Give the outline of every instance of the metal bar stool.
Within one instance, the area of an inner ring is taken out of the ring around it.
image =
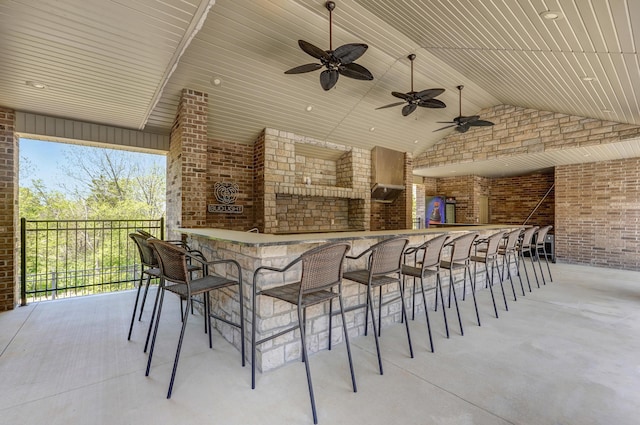
[[[525,296],[525,293],[523,283],[519,270],[519,260],[517,250],[517,245],[523,230],[522,228],[507,233],[504,244],[498,248],[498,256],[502,257],[501,277],[504,281],[505,266],[506,268],[506,272],[511,284],[514,296],[514,302],[516,298],[515,290],[511,270],[511,260],[513,260],[516,266],[517,273],[516,273],[521,285],[522,295]]]
[[[466,291],[466,284],[467,272],[471,280],[470,259],[475,240],[479,237],[479,233],[471,232],[458,237],[445,244],[452,247],[450,257],[447,261],[443,260],[440,264],[441,268],[449,271],[449,309],[451,306],[451,297],[452,291],[457,313],[461,335],[464,335],[463,328],[455,288],[455,284],[453,276],[454,271],[460,269],[464,269],[463,286],[463,291]],[[472,294],[478,323],[480,326],[480,320],[475,295],[475,291],[472,290]]]
[[[130,233],[129,236],[135,243],[139,253],[142,268],[133,311],[127,339],[130,341],[140,296],[140,292],[143,285],[143,280],[145,275],[147,276],[146,283],[139,314],[138,321],[141,320],[143,311],[149,288],[151,279],[161,279],[161,272],[158,263],[158,261],[152,248],[147,242],[147,237],[139,233]],[[153,317],[152,315],[151,321],[153,321]]]
[[[548,225],[539,229],[536,234],[535,251],[536,258],[539,264],[541,276],[542,274],[543,284],[546,284],[544,276],[542,269],[540,258],[540,251],[544,256],[549,275],[550,281],[552,283],[552,277],[550,268],[548,260],[548,254],[546,250],[546,246],[545,241],[547,235],[553,226]]]
[[[521,262],[525,271],[525,275],[527,279],[529,290],[531,293],[531,286],[529,276],[524,258],[526,252],[528,254],[534,274],[538,288],[540,287],[534,262],[533,243],[533,238],[535,234],[539,227],[537,226],[533,226],[531,227],[525,228],[520,239],[517,249],[520,258],[519,265]]]
[[[472,291],[475,293],[477,277],[477,272],[476,267],[478,263],[484,264],[485,274],[487,286],[489,287],[496,317],[498,319],[498,313],[494,295],[492,288],[493,287],[495,270],[497,265],[498,249],[501,242],[504,239],[506,232],[501,231],[481,240],[479,239],[475,241],[486,245],[486,249],[483,250],[484,254],[483,256],[473,255],[469,258],[474,264]],[[504,300],[505,308],[508,312],[508,307],[502,279],[502,278],[499,272],[498,275]],[[489,268],[491,268],[491,273],[489,273]]]
[[[183,316],[181,329],[168,391],[167,398],[171,396],[189,312],[193,300],[193,296],[203,294],[205,325],[208,329],[210,349],[212,346],[211,317],[238,328],[240,332],[241,348],[240,352],[242,366],[245,366],[245,345],[244,331],[242,281],[240,265],[234,260],[225,260],[205,261],[198,256],[194,256],[184,249],[171,243],[150,238],[147,242],[155,249],[163,279],[160,289],[160,296],[153,336],[151,343],[145,376],[149,375],[156,340],[159,326],[165,291],[171,292],[186,300],[188,304]],[[239,307],[239,321],[235,322],[211,312],[209,296],[211,292],[232,287],[237,287]],[[221,276],[212,272],[214,266],[219,264],[230,265],[237,269],[237,280]],[[192,280],[187,261],[187,257],[203,265],[203,277]],[[174,283],[168,286],[167,282]]]
[[[380,319],[382,304],[382,286],[397,282],[400,293],[402,319],[405,324],[410,354],[411,358],[414,358],[405,305],[404,291],[402,287],[401,266],[404,252],[409,240],[405,238],[390,238],[377,243],[357,256],[347,256],[348,259],[356,260],[368,255],[367,268],[344,272],[344,278],[365,285],[367,289],[367,298],[365,306],[365,335],[367,335],[368,316],[370,310],[377,353],[380,374],[383,375],[383,370],[379,342],[378,338],[381,334],[381,323]],[[376,325],[372,288],[379,288],[378,313],[378,325]]]
[[[416,283],[416,277],[420,282],[420,291],[422,296],[431,351],[434,352],[434,347],[428,313],[428,310],[424,286],[424,279],[435,276],[435,283],[436,299],[439,291],[442,303],[444,303],[440,278],[440,264],[442,251],[445,244],[449,237],[448,235],[440,235],[416,247],[410,247],[405,252],[405,260],[401,270],[404,286],[404,278],[409,277],[413,277],[412,298],[412,320],[415,319],[415,298],[417,290]],[[447,338],[449,335],[445,308],[443,310]],[[407,264],[407,257],[413,255],[413,265]]]
[[[350,247],[348,243],[331,243],[309,250],[283,268],[278,268],[263,266],[255,270],[253,284],[252,343],[252,389],[255,389],[256,346],[300,328],[302,351],[302,359],[305,364],[306,373],[314,423],[317,424],[317,415],[306,343],[306,308],[317,304],[329,302],[329,349],[331,349],[331,328],[332,300],[338,297],[343,329],[352,381],[353,391],[357,392],[356,382],[344,312],[344,308],[342,296],[342,285],[343,263],[346,253]],[[257,326],[256,321],[257,296],[268,296],[297,306],[298,324],[272,335],[256,341]],[[296,282],[265,289],[258,289],[257,276],[266,271],[285,273],[297,264],[301,264],[301,273],[300,280]]]

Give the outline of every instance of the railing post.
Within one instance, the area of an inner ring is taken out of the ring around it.
[[[21,296],[21,306],[27,306],[26,291],[26,252],[26,219],[23,217],[21,220],[20,236],[21,252],[21,259],[20,270],[21,274],[20,278],[21,286],[20,290]]]
[[[164,224],[164,217],[161,217],[160,220],[160,240],[164,240],[165,239],[164,236],[165,225]]]
[[[55,271],[50,273],[52,277],[51,280],[51,298],[53,301],[56,297],[57,281],[57,274]]]

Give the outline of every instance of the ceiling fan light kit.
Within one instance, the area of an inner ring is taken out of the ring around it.
[[[321,86],[325,91],[329,90],[335,86],[338,80],[339,75],[360,80],[373,80],[373,75],[364,67],[353,62],[361,57],[366,51],[368,47],[366,44],[360,43],[345,44],[333,50],[332,43],[332,13],[335,8],[335,3],[331,1],[326,1],[325,6],[329,13],[329,21],[330,25],[329,38],[329,50],[324,50],[314,45],[303,40],[298,40],[299,47],[306,53],[315,58],[320,60],[320,63],[311,63],[302,65],[285,71],[285,74],[296,74],[310,72],[324,68],[320,75],[320,82]]]
[[[402,109],[402,115],[407,116],[416,110],[417,106],[429,108],[445,108],[446,104],[438,99],[434,99],[446,90],[441,88],[423,90],[419,92],[414,91],[413,78],[414,69],[413,68],[413,63],[416,57],[415,53],[407,56],[411,63],[411,88],[410,92],[404,93],[392,91],[392,95],[403,100],[402,102],[398,102],[386,105],[376,108],[377,109],[382,109],[406,104]]]

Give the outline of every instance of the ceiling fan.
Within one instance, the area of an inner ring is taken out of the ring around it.
[[[285,74],[296,74],[310,72],[326,67],[320,74],[320,84],[325,91],[330,90],[337,83],[339,75],[361,80],[373,80],[373,75],[364,67],[353,62],[364,54],[368,47],[366,44],[358,43],[345,44],[333,50],[332,45],[332,13],[336,4],[332,1],[326,1],[325,6],[329,12],[330,31],[329,34],[329,50],[325,51],[303,40],[298,40],[298,44],[303,51],[315,58],[320,60],[320,63],[311,63],[292,68],[285,72]]]
[[[407,116],[416,110],[417,106],[431,108],[445,108],[446,104],[440,100],[434,99],[446,90],[441,88],[423,90],[419,92],[415,92],[413,86],[413,62],[416,58],[416,54],[411,54],[407,57],[411,62],[411,91],[406,93],[396,92],[392,92],[392,95],[403,100],[402,102],[398,102],[376,108],[377,109],[387,108],[401,105],[407,103],[402,109],[402,115]]]
[[[462,108],[461,104],[462,100],[462,90],[464,86],[460,85],[456,87],[459,91],[459,116],[454,118],[453,121],[447,122],[437,122],[440,123],[452,124],[433,131],[433,132],[453,127],[455,126],[455,130],[461,133],[465,133],[473,126],[493,126],[495,123],[488,121],[484,120],[480,120],[480,116],[476,115],[472,116],[462,116]]]

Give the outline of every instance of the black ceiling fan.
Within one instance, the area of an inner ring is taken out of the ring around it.
[[[311,63],[292,68],[285,72],[285,74],[296,74],[310,72],[326,67],[326,68],[320,75],[320,84],[325,91],[330,90],[337,83],[339,75],[361,80],[373,80],[373,75],[364,67],[353,62],[364,54],[368,47],[366,44],[358,43],[345,44],[333,50],[332,45],[332,13],[336,4],[332,1],[326,1],[325,6],[329,11],[330,32],[329,33],[329,50],[325,51],[303,40],[298,40],[298,44],[303,51],[315,58],[320,60],[320,63]]]
[[[411,91],[406,93],[396,92],[392,92],[392,95],[403,100],[402,102],[398,102],[376,108],[377,109],[387,108],[401,105],[407,103],[402,109],[402,115],[407,116],[413,112],[418,106],[430,108],[445,108],[446,104],[440,100],[434,99],[446,90],[441,88],[423,90],[419,92],[415,92],[413,86],[413,62],[416,58],[416,54],[411,54],[407,57],[411,62]]]
[[[476,115],[472,116],[462,116],[462,108],[461,104],[462,100],[462,90],[465,86],[460,85],[456,87],[459,91],[459,116],[454,118],[453,121],[447,122],[436,122],[441,123],[452,124],[433,131],[438,131],[453,127],[455,126],[455,130],[461,133],[465,133],[473,126],[493,126],[495,123],[488,121],[484,120],[480,120],[480,116]]]

